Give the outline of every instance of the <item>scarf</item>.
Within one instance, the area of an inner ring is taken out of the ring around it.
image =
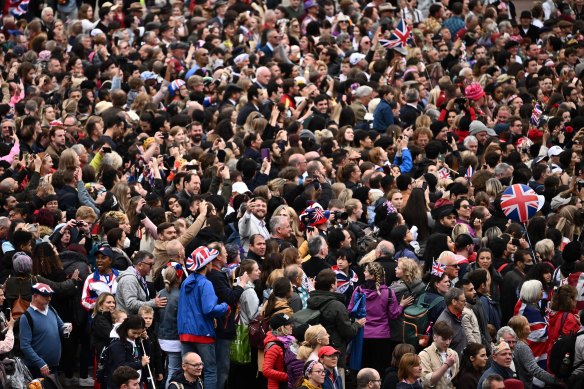
[[[320,386],[316,386],[310,383],[310,381],[308,379],[304,378],[301,386],[303,386],[309,389],[322,389],[322,387]]]
[[[345,274],[343,271],[339,270],[337,265],[332,266],[332,270],[336,273],[337,287],[337,293],[345,293],[352,285],[358,281],[358,277],[356,273],[351,269],[349,269],[349,275]]]

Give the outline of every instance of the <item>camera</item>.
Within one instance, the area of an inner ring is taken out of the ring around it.
[[[347,212],[335,211],[331,213],[334,215],[335,220],[346,220],[348,219],[348,215]]]

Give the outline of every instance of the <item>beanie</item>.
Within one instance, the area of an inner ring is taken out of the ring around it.
[[[18,252],[13,255],[12,259],[13,263],[13,268],[16,273],[23,274],[27,274],[31,273],[32,269],[32,260],[30,256],[23,252]]]

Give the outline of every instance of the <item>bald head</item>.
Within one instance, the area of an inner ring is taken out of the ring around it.
[[[380,376],[378,372],[374,369],[370,368],[363,368],[358,372],[357,377],[357,389],[375,388],[375,387],[379,388],[380,386],[379,384],[375,385],[369,385],[375,383],[380,383]]]
[[[289,165],[295,167],[299,170],[301,175],[306,171],[307,163],[307,161],[304,155],[300,154],[296,153],[298,154],[292,154],[289,158]]]
[[[377,246],[375,251],[376,253],[376,257],[389,256],[393,256],[395,253],[395,249],[394,244],[390,242],[385,240],[380,241]]]

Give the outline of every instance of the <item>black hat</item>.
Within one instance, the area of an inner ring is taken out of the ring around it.
[[[434,208],[431,212],[432,217],[436,220],[439,220],[447,216],[452,214],[456,216],[457,218],[458,214],[456,210],[453,205],[444,205],[437,208]]]
[[[276,330],[282,326],[291,324],[291,319],[288,315],[281,313],[277,313],[279,314],[274,314],[270,319],[269,323],[270,327],[272,330]]]

